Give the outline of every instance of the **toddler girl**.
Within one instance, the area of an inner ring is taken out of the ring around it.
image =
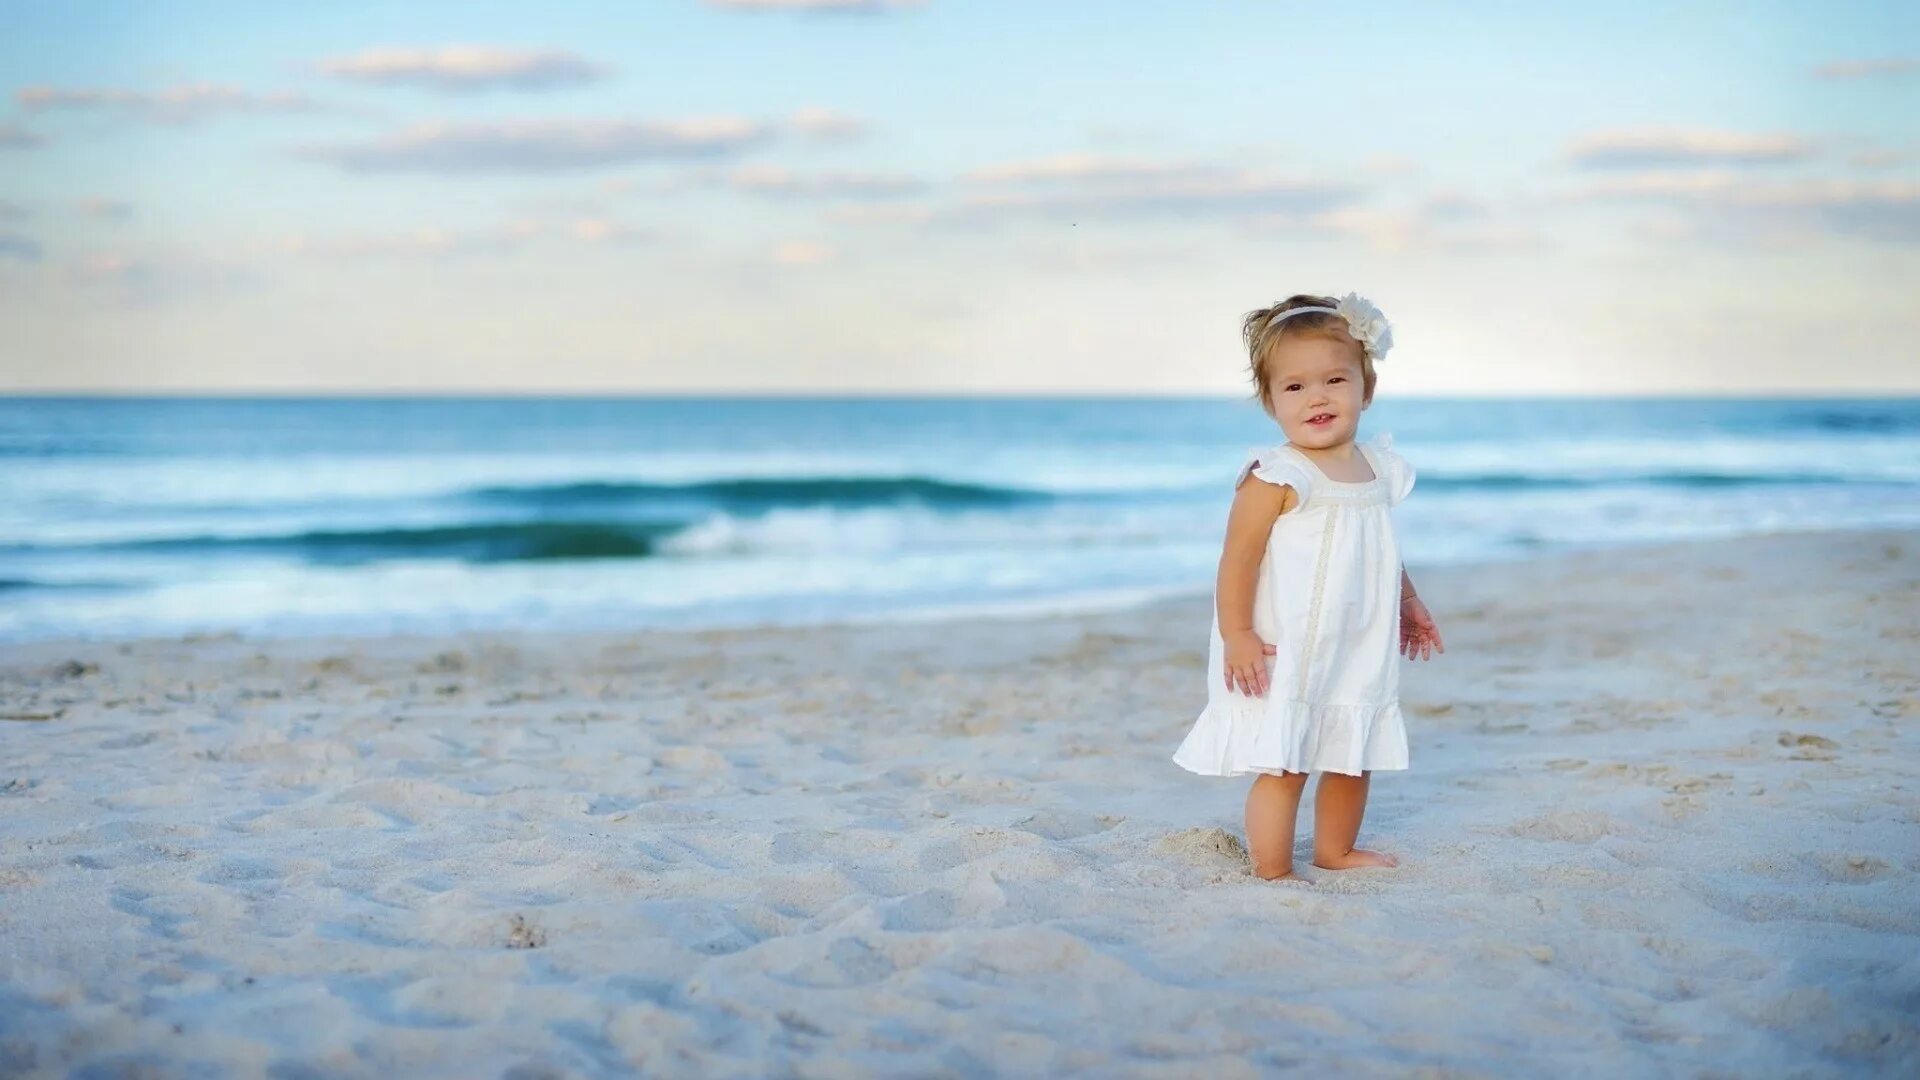
[[[1207,704],[1172,759],[1191,772],[1213,776],[1256,774],[1246,801],[1247,844],[1256,875],[1266,879],[1293,878],[1293,832],[1307,775],[1318,771],[1313,864],[1328,869],[1398,865],[1393,856],[1355,847],[1372,770],[1408,768],[1407,738],[1399,706],[1396,650],[1412,660],[1445,651],[1439,632],[1401,564],[1390,509],[1409,494],[1416,474],[1383,432],[1364,444],[1354,442],[1360,415],[1373,401],[1376,363],[1391,346],[1390,326],[1371,302],[1351,293],[1339,300],[1301,294],[1247,315],[1243,329],[1259,399],[1288,441],[1254,452],[1239,470],[1216,582]]]

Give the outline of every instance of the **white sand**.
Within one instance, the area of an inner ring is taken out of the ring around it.
[[[1361,843],[1397,853],[1401,867],[1332,873],[1309,866],[1310,789],[1296,886],[1253,878],[1239,840],[1246,781],[1193,777],[1168,759],[1202,702],[1207,596],[1124,613],[837,630],[256,642],[238,639],[14,645],[0,656],[0,951],[0,1074],[321,1076],[864,1075],[1253,1075],[1297,1063],[1336,1064],[1341,1075],[1804,1075],[1910,1073],[1920,1059],[1920,534],[1807,534],[1571,555],[1509,568],[1414,569],[1450,645],[1439,661],[1404,667],[1413,769],[1376,775]]]

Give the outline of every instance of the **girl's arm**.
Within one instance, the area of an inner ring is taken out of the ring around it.
[[[1254,632],[1253,607],[1256,595],[1256,580],[1273,524],[1293,499],[1292,488],[1253,477],[1254,482],[1241,482],[1231,506],[1216,583],[1217,613],[1224,646],[1224,676],[1227,689],[1263,696],[1268,682],[1264,658],[1269,647]]]
[[[1230,511],[1216,585],[1219,622],[1223,633],[1253,630],[1253,606],[1255,595],[1255,580],[1275,521],[1287,506],[1292,494],[1291,487],[1273,484],[1248,474],[1253,483],[1243,482],[1237,490]]]
[[[1403,564],[1400,591],[1400,597],[1402,604],[1417,597],[1417,592]]]

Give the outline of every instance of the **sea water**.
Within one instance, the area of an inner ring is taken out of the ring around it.
[[[1064,613],[1210,589],[1237,469],[1250,450],[1285,438],[1250,401],[1202,398],[24,398],[0,399],[0,639],[189,633],[427,632],[473,628],[607,629],[938,618],[978,612]],[[1415,494],[1394,512],[1408,566],[1510,560],[1566,549],[1825,528],[1920,527],[1920,399],[1453,399],[1384,400],[1361,415],[1361,438],[1386,430],[1419,473]]]

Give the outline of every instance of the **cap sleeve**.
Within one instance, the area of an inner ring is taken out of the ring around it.
[[[1412,491],[1416,477],[1416,471],[1405,458],[1392,448],[1393,442],[1391,433],[1381,432],[1368,442],[1388,481],[1389,505],[1397,505]]]
[[[1311,496],[1311,477],[1284,447],[1253,448],[1235,476],[1234,487],[1236,491],[1250,471],[1257,478],[1273,484],[1290,486],[1294,489],[1300,505],[1304,505]]]

